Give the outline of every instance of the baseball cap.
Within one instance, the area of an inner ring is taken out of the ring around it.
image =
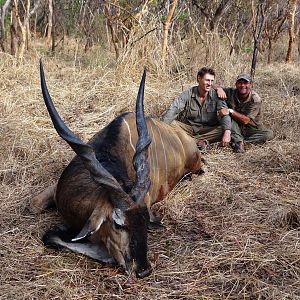
[[[238,75],[236,79],[236,81],[240,80],[244,80],[248,82],[251,82],[251,76],[249,74],[245,73],[242,73]]]

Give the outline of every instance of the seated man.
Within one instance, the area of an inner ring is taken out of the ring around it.
[[[204,148],[207,142],[218,142],[220,141],[223,146],[227,146],[230,142],[231,138],[231,117],[227,114],[223,114],[222,117],[218,115],[218,112],[221,108],[228,109],[226,102],[218,98],[216,91],[212,87],[215,77],[215,73],[213,69],[204,67],[198,71],[197,78],[198,86],[194,86],[181,93],[172,103],[163,116],[163,121],[174,126],[179,126],[185,130],[189,135],[193,136],[200,148]]]
[[[232,129],[230,129],[236,133],[232,137],[232,143],[233,147],[236,152],[245,153],[244,142],[260,144],[270,140],[274,137],[273,131],[264,127],[261,123],[261,106],[262,102],[259,95],[251,89],[252,85],[250,74],[240,74],[236,80],[236,88],[223,88],[215,86],[214,87],[217,91],[218,96],[223,99],[227,99],[228,108],[221,109],[218,114],[222,117],[230,115],[232,118]]]

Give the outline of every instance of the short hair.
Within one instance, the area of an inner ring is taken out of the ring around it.
[[[198,72],[197,74],[197,78],[200,77],[202,78],[205,74],[209,74],[215,76],[215,72],[212,68],[208,67],[202,67]]]

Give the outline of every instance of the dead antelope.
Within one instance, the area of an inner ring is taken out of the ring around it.
[[[64,247],[86,255],[102,262],[117,263],[127,271],[131,270],[132,261],[136,265],[135,270],[138,277],[143,277],[151,274],[151,266],[147,257],[147,229],[149,222],[149,214],[153,218],[150,208],[152,204],[163,199],[185,174],[201,172],[203,164],[200,153],[193,139],[180,129],[176,129],[158,120],[151,118],[145,120],[143,107],[144,89],[146,72],[144,72],[139,89],[136,104],[136,114],[126,113],[119,116],[94,136],[89,142],[85,143],[68,128],[60,117],[53,104],[46,85],[42,63],[40,67],[41,85],[44,100],[54,126],[58,133],[71,147],[77,155],[64,170],[57,184],[32,199],[31,205],[37,212],[55,204],[69,228],[51,230],[46,233],[43,239],[46,245]]]

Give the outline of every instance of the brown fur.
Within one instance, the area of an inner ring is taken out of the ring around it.
[[[96,184],[84,166],[80,158],[77,155],[64,171],[58,183],[57,188],[51,187],[33,199],[31,205],[36,211],[47,207],[54,198],[57,208],[68,224],[74,229],[81,231],[77,237],[83,238],[89,232],[93,233],[90,239],[93,242],[100,242],[105,244],[110,253],[120,265],[127,269],[126,258],[130,256],[128,233],[116,229],[112,217],[113,212],[112,197],[118,197],[118,195],[109,191],[105,188]],[[148,150],[148,158],[150,173],[151,185],[145,200],[148,210],[156,202],[160,201],[167,195],[184,175],[189,172],[196,173],[200,171],[203,165],[200,153],[193,139],[180,129],[176,129],[156,119],[147,118],[147,126],[152,142]],[[117,139],[109,146],[109,152],[112,157],[117,157],[121,173],[125,171],[123,184],[130,186],[136,179],[132,161],[135,151],[135,146],[137,142],[137,133],[134,114],[126,114],[122,118],[117,136],[110,138]],[[103,139],[107,133],[105,129],[94,136],[90,143],[92,145],[97,145],[97,141]],[[98,149],[94,149],[97,154]]]
[[[150,170],[151,186],[145,201],[149,209],[156,202],[161,201],[173,188],[184,175],[189,172],[196,173],[201,169],[203,165],[200,153],[193,139],[179,128],[174,128],[156,119],[149,119],[147,121],[148,130],[152,140],[148,153],[150,154],[148,158]],[[112,208],[111,204],[107,205],[108,195],[107,191],[102,188],[97,186],[82,165],[78,156],[78,168],[69,176],[59,183],[57,193],[55,197],[56,185],[51,186],[37,196],[32,199],[31,204],[33,211],[38,212],[48,207],[52,200],[56,197],[56,205],[68,223],[77,228],[81,228],[91,214],[97,207],[101,208],[99,214],[103,214],[103,208],[106,207],[105,215],[109,215]],[[121,129],[120,138],[115,148],[109,149],[117,156],[119,156],[127,171],[129,179],[135,181],[135,173],[132,163],[134,152],[129,142],[130,138],[127,125],[123,122]],[[131,141],[134,146],[137,140],[137,135],[134,114],[127,114],[124,118],[129,126],[131,133]]]

